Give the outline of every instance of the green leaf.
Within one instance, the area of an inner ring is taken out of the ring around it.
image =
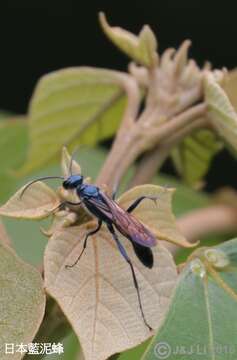
[[[167,316],[163,325],[152,342],[142,360],[160,359],[169,358],[187,360],[197,360],[203,357],[206,360],[236,360],[237,310],[237,239],[234,239],[218,246],[211,248],[206,248],[198,249],[192,256],[191,260],[185,267],[180,276],[172,302]]]
[[[205,79],[204,86],[205,96],[205,100],[208,105],[209,110],[208,114],[211,121],[213,127],[218,134],[231,149],[236,153],[237,151],[237,114],[234,109],[224,90],[220,86],[212,74],[208,74]]]
[[[41,357],[45,360],[82,360],[82,359],[79,355],[80,347],[77,336],[72,332],[71,333],[59,342],[63,344],[64,353],[59,355],[57,354],[51,354],[43,356]],[[35,359],[36,360],[40,360],[40,356],[36,354],[34,358],[32,355],[29,355],[29,360]],[[27,356],[26,359],[28,360]],[[48,342],[47,339],[46,342]]]
[[[183,178],[189,185],[195,185],[207,172],[211,162],[216,153],[222,148],[222,144],[216,137],[214,133],[208,130],[204,129],[198,131],[191,136],[186,137],[178,147],[174,149],[172,155],[172,159],[179,173]]]
[[[144,25],[138,36],[135,35],[119,27],[111,27],[108,23],[104,14],[105,13],[100,13],[99,16],[100,23],[104,32],[113,43],[125,53],[134,60],[142,65],[149,67],[154,66],[157,62],[158,57],[157,52],[157,43],[156,38],[154,34],[148,25]]]
[[[24,159],[26,153],[27,135],[27,124],[25,118],[21,117],[13,117],[15,118],[10,118],[6,120],[2,120],[0,123],[0,162],[1,164],[0,173],[6,173],[7,170],[13,169],[20,166]],[[7,156],[5,155],[7,150]]]
[[[124,352],[120,353],[120,356],[119,354],[118,358],[110,359],[113,360],[134,360],[141,359],[141,358],[145,351],[147,347],[150,342],[150,339],[148,339],[148,340],[144,342],[136,347]]]
[[[45,295],[43,289],[43,284],[42,279],[39,273],[36,269],[20,260],[10,248],[1,244],[0,245],[0,306],[1,310],[0,317],[0,359],[9,359],[9,355],[5,355],[5,344],[27,344],[32,342],[43,318],[45,305]],[[16,353],[11,358],[18,359],[23,358],[20,353]]]
[[[14,191],[15,186],[17,179],[13,176],[13,172],[17,167],[21,166],[25,158],[26,153],[27,141],[27,124],[25,118],[20,116],[9,117],[4,117],[4,118],[0,123],[0,181],[1,185],[0,190],[0,196],[1,202],[5,200],[9,197],[11,191]]]
[[[20,176],[26,174],[36,169],[40,168],[51,160],[60,152],[63,145],[71,145],[72,147],[76,144],[94,145],[99,141],[111,137],[115,132],[121,119],[125,105],[125,97],[124,92],[121,86],[121,82],[118,78],[118,73],[108,70],[85,67],[79,68],[70,68],[58,71],[42,77],[37,85],[30,104],[29,117],[30,149],[29,147],[27,161],[19,171]]]

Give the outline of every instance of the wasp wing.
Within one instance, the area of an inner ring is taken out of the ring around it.
[[[111,220],[118,231],[128,238],[132,241],[145,247],[151,247],[156,245],[156,239],[152,233],[137,219],[133,215],[129,213],[125,210],[121,208],[118,204],[103,193],[101,194],[103,201],[107,206],[112,216]]]
[[[88,210],[103,221],[112,223],[122,235],[123,235],[131,241],[133,248],[137,256],[142,263],[147,267],[152,268],[153,264],[153,256],[152,252],[150,248],[156,244],[156,240],[152,233],[140,222],[132,215],[128,213],[123,209],[114,201],[104,194],[100,192],[100,196],[94,197],[84,200],[84,202]]]
[[[85,198],[83,201],[83,203],[86,209],[92,214],[102,220],[106,222],[113,222],[113,215],[111,211],[111,209],[103,199],[101,196],[97,196],[95,197]]]

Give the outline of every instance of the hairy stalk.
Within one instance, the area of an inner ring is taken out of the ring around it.
[[[169,155],[172,149],[176,146],[183,140],[185,136],[193,134],[192,132],[200,128],[207,126],[207,119],[203,118],[199,118],[187,125],[182,129],[178,131],[174,134],[170,136],[170,138],[165,141],[161,142],[155,149],[150,151],[144,155],[135,172],[134,176],[130,182],[129,187],[135,186],[149,182],[155,175],[159,170]]]
[[[133,177],[130,182],[128,187],[131,188],[138,185],[144,184],[149,182],[159,170],[169,155],[170,151],[170,147],[165,147],[167,146],[162,147],[158,145],[155,149],[150,151],[143,156],[137,168]]]
[[[168,146],[173,146],[169,139],[176,134],[184,129],[187,125],[205,115],[207,109],[206,104],[202,103],[191,108],[176,116],[170,118],[168,121],[162,122],[156,127],[151,127],[155,120],[164,118],[164,115],[159,114],[159,112],[156,107],[153,111],[150,109],[146,109],[141,116],[127,131],[123,124],[115,140],[112,148],[103,166],[97,181],[98,185],[106,184],[110,191],[116,183],[118,183],[124,174],[137,158],[139,155],[155,146],[164,143],[166,138],[168,141]]]

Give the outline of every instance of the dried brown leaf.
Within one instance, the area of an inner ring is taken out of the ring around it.
[[[72,174],[81,174],[81,170],[80,166],[75,160],[71,161],[71,156],[68,151],[66,147],[63,147],[62,155],[62,159],[61,163],[62,173],[65,178],[66,178]],[[71,170],[71,174],[70,171],[70,169]],[[71,169],[70,168],[71,165]]]
[[[11,246],[11,241],[1,220],[0,221],[0,243],[5,244],[3,245]]]
[[[0,306],[1,310],[0,315],[0,359],[12,359],[16,360],[22,358],[24,354],[16,352],[12,355],[5,354],[5,344],[27,344],[33,341],[44,315],[45,305],[45,294],[43,288],[43,282],[40,274],[36,269],[20,260],[9,246],[0,245]]]
[[[32,219],[40,219],[49,216],[52,210],[56,208],[59,204],[59,199],[54,191],[45,184],[41,182],[38,182],[33,184],[26,190],[22,196],[22,192],[25,186],[18,190],[0,209],[0,215],[17,218]]]
[[[123,351],[137,345],[150,337],[151,333],[144,324],[140,313],[137,296],[131,275],[130,268],[119,252],[110,234],[105,228],[88,240],[86,251],[76,266],[71,269],[66,269],[65,265],[72,264],[81,251],[85,234],[91,227],[95,226],[95,222],[91,222],[86,225],[76,226],[60,231],[52,237],[47,246],[45,256],[45,279],[46,289],[50,295],[54,297],[69,320],[78,336],[87,360],[104,360],[114,353]],[[177,275],[175,263],[167,250],[160,245],[153,249],[154,257],[154,267],[149,269],[142,265],[133,253],[131,245],[127,239],[120,237],[134,265],[139,284],[144,312],[149,323],[155,330],[159,327],[169,305],[171,293],[176,282]]]

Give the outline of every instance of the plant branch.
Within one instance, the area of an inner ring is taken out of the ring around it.
[[[127,95],[127,105],[124,114],[123,113],[122,125],[120,128],[121,130],[121,127],[130,126],[133,122],[133,121],[136,117],[139,109],[140,99],[140,90],[136,81],[135,80],[131,75],[119,72],[114,73],[118,75],[117,76],[118,83],[122,86],[125,91]]]
[[[171,145],[168,140],[173,136],[184,129],[187,125],[205,115],[207,107],[205,103],[196,105],[180,114],[169,119],[171,120],[162,121],[164,118],[156,107],[152,109],[145,109],[138,120],[128,129],[122,126],[115,140],[112,148],[106,160],[98,178],[97,182],[100,186],[105,183],[108,187],[109,191],[118,183],[127,170],[137,158],[141,154],[151,148],[167,141],[168,145],[164,145],[170,147]],[[154,122],[159,125],[153,126]],[[180,136],[183,136],[182,131]]]
[[[155,149],[150,151],[144,155],[140,162],[135,171],[135,173],[129,184],[128,188],[131,188],[135,186],[148,183],[154,176],[156,174],[157,170],[159,170],[169,155],[170,151],[170,147],[163,147],[157,146]]]
[[[207,106],[204,102],[194,106],[185,111],[178,115],[173,117],[168,121],[163,124],[159,129],[157,129],[153,136],[157,136],[159,142],[168,142],[171,135],[175,135],[177,132],[181,130],[192,121],[196,119],[198,119],[206,114]]]
[[[129,187],[135,186],[149,182],[155,175],[159,170],[169,155],[172,149],[176,146],[183,140],[185,136],[192,134],[192,132],[207,125],[207,120],[203,117],[204,118],[199,118],[186,126],[182,129],[178,131],[165,141],[162,142],[153,150],[144,155],[140,163],[137,168],[133,178],[130,183]]]
[[[213,233],[224,233],[233,231],[237,231],[237,207],[235,207],[223,204],[217,204],[219,205],[214,205],[204,208],[194,210],[184,215],[178,219],[177,223],[181,231],[189,242],[194,242],[207,235]],[[180,248],[172,244],[165,243],[167,247],[173,254],[177,252]]]

